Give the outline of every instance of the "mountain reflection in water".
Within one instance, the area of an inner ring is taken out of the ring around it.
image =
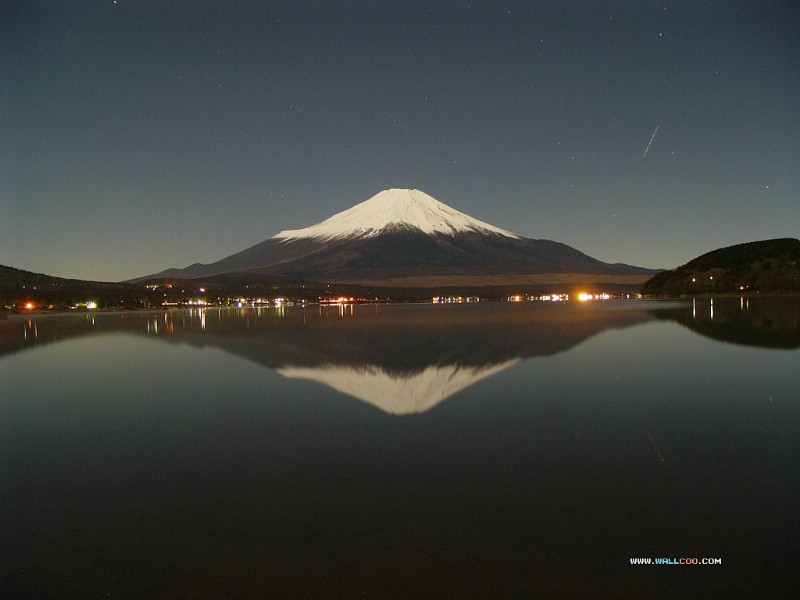
[[[318,306],[288,308],[196,309],[158,313],[105,314],[39,318],[3,327],[2,353],[73,337],[118,332],[149,336],[163,341],[218,348],[275,370],[285,377],[312,380],[369,403],[392,415],[424,412],[454,394],[525,359],[562,352],[607,329],[628,327],[653,319],[652,314],[644,309],[649,303],[610,303],[603,305],[544,303],[517,306],[503,303],[486,303],[478,305],[444,306],[363,305],[354,307]]]
[[[418,305],[178,310],[151,312],[15,316],[0,322],[0,407],[4,562],[0,570],[4,598],[160,597],[390,598],[649,597],[740,597],[783,597],[796,581],[796,559],[788,552],[799,529],[796,482],[800,480],[796,299],[749,298],[709,301],[485,304],[453,306]],[[720,557],[721,565],[634,567],[631,557]]]
[[[287,377],[316,381],[393,414],[422,413],[456,393],[523,360],[563,352],[609,328],[624,328],[656,319],[674,321],[702,335],[722,341],[755,346],[782,348],[800,348],[800,299],[793,297],[771,298],[723,298],[675,302],[542,303],[515,305],[492,303],[454,306],[398,305],[317,306],[281,308],[193,309],[146,313],[106,313],[35,317],[9,320],[0,325],[0,355],[69,338],[115,332],[143,335],[171,343],[187,343],[196,347],[214,347],[261,364]]]
[[[693,299],[691,313],[683,309],[658,311],[654,313],[660,318],[674,321],[700,334],[715,340],[749,346],[771,348],[784,348],[788,349],[800,347],[800,296],[767,296],[765,297],[732,297]]]

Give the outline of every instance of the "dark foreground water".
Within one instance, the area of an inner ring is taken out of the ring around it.
[[[797,299],[759,298],[677,304],[634,302],[328,307],[17,317],[0,322],[0,578],[2,598],[465,598],[790,597],[797,590],[800,481],[800,304]],[[632,565],[634,558],[711,559],[710,565]]]

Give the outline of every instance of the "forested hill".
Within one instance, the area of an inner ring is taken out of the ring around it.
[[[19,302],[34,300],[36,304],[67,304],[79,301],[85,301],[90,294],[95,300],[104,299],[114,299],[115,306],[119,304],[117,298],[131,296],[133,292],[140,292],[133,285],[122,283],[86,281],[82,280],[62,278],[18,269],[0,264],[0,305],[12,305]]]
[[[31,287],[57,287],[73,289],[84,289],[88,287],[96,288],[98,287],[119,289],[124,288],[129,288],[130,285],[122,283],[89,281],[56,277],[40,273],[36,273],[14,268],[9,266],[0,265],[0,288],[16,288],[24,286]]]
[[[677,296],[691,294],[710,294],[743,292],[756,293],[800,293],[800,240],[792,238],[782,238],[773,240],[757,241],[719,249],[706,253],[675,269],[659,273],[643,285],[642,294],[655,296]]]

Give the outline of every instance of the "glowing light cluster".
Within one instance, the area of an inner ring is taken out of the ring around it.
[[[339,298],[321,299],[320,301],[321,303],[334,304],[346,304],[354,302],[356,298],[350,297],[351,298],[345,297],[337,297]]]
[[[612,297],[607,293],[593,294],[584,292],[578,293],[578,300],[583,302],[593,300],[607,300]]]
[[[474,296],[465,297],[461,296],[434,296],[431,301],[436,304],[459,303],[472,303],[479,302],[481,298]]]

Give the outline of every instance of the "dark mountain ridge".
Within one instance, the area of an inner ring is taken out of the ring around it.
[[[387,190],[368,200],[321,223],[302,230],[282,232],[267,240],[210,264],[196,263],[183,269],[173,268],[137,280],[174,277],[195,278],[232,272],[277,275],[321,281],[356,284],[366,281],[406,279],[413,286],[413,278],[423,276],[472,276],[565,273],[640,276],[639,283],[657,271],[623,264],[609,264],[593,258],[563,243],[525,238],[479,221],[455,210],[416,190]]]
[[[150,277],[170,277],[193,278],[229,273],[269,274],[319,280],[356,283],[361,279],[418,275],[456,275],[576,272],[598,274],[652,274],[653,270],[619,264],[604,263],[566,245],[548,240],[510,239],[495,235],[467,233],[456,236],[440,234],[430,235],[408,229],[397,229],[373,237],[325,241],[304,240],[280,241],[271,239],[214,263],[206,265],[196,263],[184,269],[170,269]]]
[[[781,238],[740,244],[715,250],[702,255],[675,269],[659,273],[643,285],[642,292],[648,295],[675,296],[691,294],[736,293],[744,292],[775,293],[800,292],[800,240],[792,238]]]

